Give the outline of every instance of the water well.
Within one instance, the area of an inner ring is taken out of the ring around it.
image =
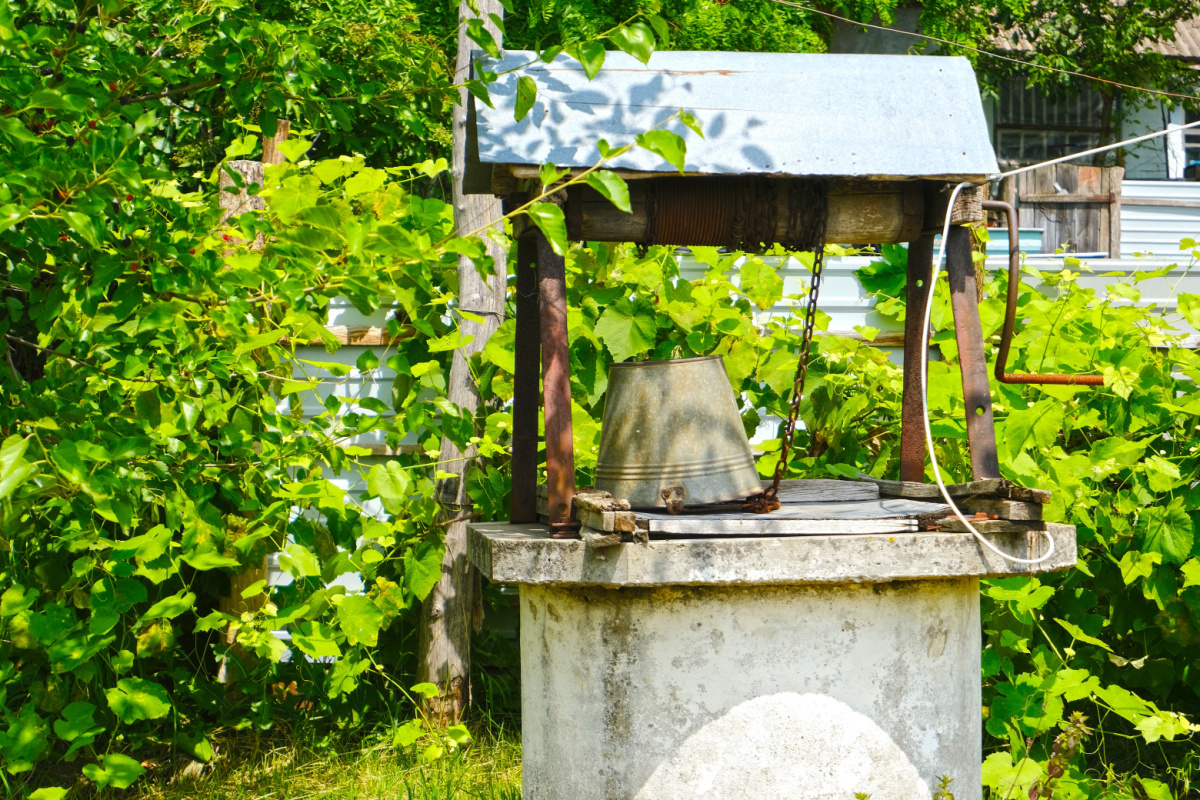
[[[618,146],[662,124],[689,143],[684,175],[668,171],[657,155],[636,149],[606,164],[629,182],[633,213],[620,212],[588,187],[557,192],[572,239],[753,248],[775,242],[810,248],[824,244],[909,242],[908,302],[914,309],[925,302],[935,236],[948,212],[947,266],[964,387],[973,481],[948,488],[965,509],[991,518],[976,524],[990,545],[1017,558],[1053,557],[1033,567],[1014,564],[989,551],[952,518],[936,487],[926,484],[920,378],[924,363],[919,314],[908,315],[900,481],[786,481],[779,487],[779,509],[760,515],[735,507],[688,507],[686,481],[665,481],[682,489],[683,508],[631,507],[628,499],[574,485],[564,263],[533,226],[517,229],[517,301],[511,521],[470,526],[468,556],[488,579],[520,586],[525,800],[822,799],[868,794],[875,800],[930,797],[940,775],[951,776],[957,800],[980,799],[981,738],[979,579],[1070,568],[1075,562],[1075,529],[1040,518],[1048,493],[1016,486],[1000,478],[968,226],[984,218],[981,192],[966,190],[948,210],[951,186],[997,173],[974,73],[962,58],[659,52],[646,65],[614,52],[590,82],[574,59],[511,52],[475,63],[501,76],[490,90],[495,108],[471,101],[466,190],[498,194],[513,208],[535,191],[542,162],[582,171],[599,161],[598,139]],[[513,119],[520,77],[538,82],[538,102],[520,122]],[[544,413],[546,483],[539,487],[538,400]],[[704,124],[703,140],[673,117],[684,108]]]

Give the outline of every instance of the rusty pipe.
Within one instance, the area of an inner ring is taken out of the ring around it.
[[[1000,201],[983,200],[981,205],[985,211],[999,211],[1005,213],[1008,223],[1009,247],[1008,286],[1005,317],[994,374],[999,383],[1011,384],[1082,385],[1093,386],[1103,386],[1103,376],[1074,374],[1017,374],[1005,372],[1014,334],[1020,279],[1019,231],[1016,211],[1012,204]]]

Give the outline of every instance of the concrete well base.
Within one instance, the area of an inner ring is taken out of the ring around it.
[[[977,578],[864,586],[696,587],[632,589],[521,587],[521,620],[524,800],[735,800],[849,800],[860,791],[875,800],[930,799],[938,776],[950,775],[959,800],[980,798],[980,634]]]
[[[468,558],[490,579],[520,586],[524,799],[539,800],[850,800],[860,793],[877,800],[928,800],[944,774],[957,800],[981,799],[981,735],[979,578],[1018,574],[1029,569],[1000,559],[965,534],[929,533],[655,541],[593,549],[578,541],[552,540],[546,527],[482,523],[469,527]],[[1047,525],[1056,547],[1054,558],[1033,568],[1037,573],[1075,565],[1075,531],[1070,526]],[[1036,556],[1045,542],[1022,534],[989,536],[996,546],[1016,556]]]

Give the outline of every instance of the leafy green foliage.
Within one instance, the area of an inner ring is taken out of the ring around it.
[[[1198,621],[1195,520],[1200,516],[1200,497],[1189,487],[1200,478],[1194,431],[1200,423],[1199,357],[1191,350],[1168,347],[1180,337],[1159,312],[1122,303],[1119,289],[1102,298],[1077,283],[1084,266],[1069,257],[1060,273],[1046,274],[1027,266],[1026,273],[1052,289],[1044,294],[1022,284],[1010,372],[1101,372],[1120,376],[1101,388],[993,385],[1002,471],[1013,481],[1053,491],[1046,518],[1076,524],[1080,542],[1080,568],[1070,573],[987,582],[984,589],[984,668],[987,745],[984,779],[995,797],[1024,796],[1054,784],[1054,796],[1133,798],[1184,788],[1196,762],[1191,718],[1200,686],[1186,666],[1196,656]],[[960,423],[965,411],[952,345],[945,280],[935,286],[935,337],[949,361],[931,364],[931,401],[941,463],[951,464],[952,480],[969,478],[970,467]],[[893,299],[876,307],[894,319],[903,319],[902,258],[897,251],[860,272],[865,285]],[[1071,728],[1071,713],[1085,713],[1102,746],[1080,749],[1068,759],[1055,754],[1053,742]],[[980,312],[986,337],[997,330],[1008,285],[1005,273],[987,278]],[[894,466],[859,462],[879,474],[893,474]]]
[[[291,682],[330,719],[350,719],[370,706],[360,691],[408,668],[412,644],[400,624],[430,591],[441,564],[439,506],[432,500],[436,453],[420,447],[385,464],[347,439],[366,435],[395,449],[409,440],[436,443],[442,434],[491,454],[499,446],[442,398],[451,352],[465,341],[444,313],[454,297],[457,257],[463,252],[490,270],[479,241],[452,237],[452,210],[433,194],[445,172],[446,118],[454,98],[440,36],[429,36],[411,6],[394,2],[328,11],[270,2],[256,6],[26,5],[15,20],[0,19],[0,155],[5,165],[0,187],[0,642],[0,761],[9,789],[60,797],[45,761],[74,762],[78,780],[117,790],[141,775],[141,758],[119,751],[174,747],[201,761],[211,758],[214,730],[271,727],[278,716],[297,715],[296,701],[271,702],[271,685]],[[387,347],[357,359],[366,374],[387,365],[400,375],[391,403],[360,395],[343,364],[329,360],[338,343],[324,326],[335,297],[368,315],[390,303]],[[299,133],[278,146],[288,161],[249,187],[227,161],[258,156],[261,137],[272,134],[282,117]],[[277,551],[290,585],[242,587],[240,612],[223,611],[232,578]],[[256,210],[221,218],[216,187],[222,171],[252,198]],[[368,474],[369,513],[330,479],[349,472]],[[337,579],[350,571],[364,576],[365,591],[349,596]],[[410,157],[421,163],[403,168],[368,166]],[[453,31],[454,9],[431,13]],[[220,682],[221,669],[238,678],[237,693]],[[274,631],[294,631],[292,659],[287,646]]]

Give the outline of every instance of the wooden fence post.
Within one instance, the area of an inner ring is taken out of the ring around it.
[[[260,610],[265,602],[265,595],[259,594],[244,599],[240,594],[254,583],[267,579],[267,566],[265,558],[260,564],[250,566],[231,578],[229,593],[218,602],[220,611],[240,618],[242,613]],[[262,161],[240,160],[228,162],[229,167],[239,174],[247,186],[252,183],[263,184],[265,166],[281,164],[286,160],[277,148],[277,144],[285,140],[290,130],[290,121],[279,120],[275,137],[264,140]],[[235,193],[226,190],[236,188],[234,180],[223,170],[219,177],[220,195],[219,202],[223,210],[222,223],[232,216],[252,210],[265,210],[265,205],[260,197],[250,197],[244,188]],[[227,657],[218,667],[218,681],[229,684],[236,682],[236,670],[230,670]],[[239,625],[233,621],[226,632],[226,643],[234,646]],[[249,656],[238,647],[234,650],[240,660],[249,663]],[[260,249],[263,244],[260,238],[252,246]]]
[[[443,694],[428,705],[430,713],[443,722],[457,721],[470,702],[470,635],[483,619],[478,572],[468,565],[466,554],[466,520],[472,506],[465,488],[465,474],[475,455],[473,447],[462,453],[453,443],[443,437],[439,450],[441,469],[454,475],[438,482],[438,498],[445,518],[459,520],[447,524],[440,580],[423,603],[418,646],[418,681],[438,684]],[[482,348],[504,319],[507,280],[506,251],[486,235],[482,237],[495,263],[494,275],[483,280],[470,259],[460,255],[458,266],[460,308],[482,317],[482,323],[459,318],[462,331],[474,337],[471,343],[453,352],[447,392],[448,400],[470,415],[478,411],[479,397],[470,371],[469,358]],[[452,127],[453,147],[453,200],[456,230],[465,233],[502,218],[501,203],[492,195],[462,194],[462,180],[465,158],[467,92],[461,91],[461,102],[454,107]],[[460,22],[478,16],[499,43],[501,34],[489,20],[489,14],[503,15],[500,0],[479,0],[477,16],[465,0],[459,5]],[[467,36],[465,23],[459,29],[455,82],[461,83],[468,78],[470,55],[476,46]]]

